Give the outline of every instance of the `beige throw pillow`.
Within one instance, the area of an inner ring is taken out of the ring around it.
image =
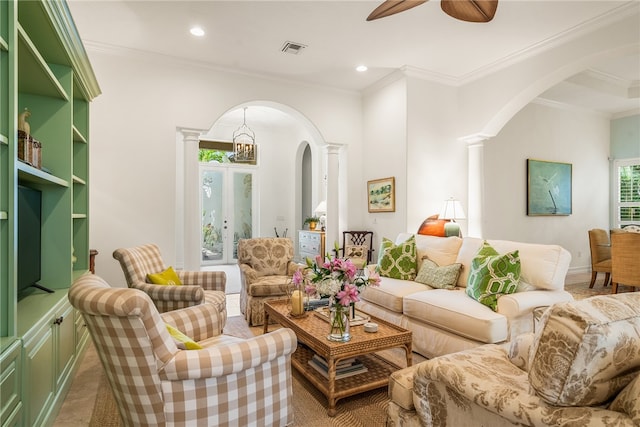
[[[415,279],[416,282],[422,283],[430,286],[434,288],[445,289],[454,289],[463,264],[457,263],[445,266],[437,266],[439,265],[425,256],[422,261],[422,265]]]

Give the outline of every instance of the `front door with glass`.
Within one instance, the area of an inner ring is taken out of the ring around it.
[[[237,259],[237,239],[252,237],[257,228],[254,212],[257,205],[257,196],[255,174],[254,170],[223,165],[200,163],[201,205],[201,245],[202,249],[201,260],[201,265],[230,264],[235,263]]]

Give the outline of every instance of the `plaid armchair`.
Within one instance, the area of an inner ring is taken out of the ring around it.
[[[113,253],[113,257],[118,260],[123,271],[128,287],[141,290],[148,294],[160,312],[165,312],[200,304],[204,302],[214,305],[217,309],[221,320],[220,324],[222,329],[226,322],[226,297],[225,293],[226,281],[226,273],[217,271],[175,271],[183,284],[179,286],[159,286],[147,282],[147,274],[154,274],[163,271],[167,268],[164,263],[157,245],[153,244],[149,244],[137,247],[116,249]]]
[[[293,423],[291,356],[297,345],[295,334],[290,329],[282,329],[247,340],[219,334],[213,307],[207,303],[160,314],[147,294],[136,289],[112,288],[99,276],[87,274],[79,278],[71,287],[68,296],[72,305],[82,313],[111,387],[124,426],[154,425],[159,426],[193,425],[214,426],[284,426]],[[199,343],[204,348],[197,350],[180,350],[166,328],[165,323],[173,326]]]
[[[241,279],[240,308],[250,326],[264,325],[264,302],[271,299],[282,299],[288,296],[288,288],[290,279],[297,269],[302,267],[293,261],[293,243],[291,239],[285,238],[253,238],[249,239],[239,239],[237,249],[237,255]]]

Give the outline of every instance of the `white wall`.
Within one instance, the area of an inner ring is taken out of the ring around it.
[[[452,197],[461,201],[463,208],[467,211],[467,179],[468,175],[466,143],[459,141],[459,110],[456,88],[410,77],[408,87],[408,112],[407,199],[407,232],[416,232],[424,220],[431,215],[439,214],[444,201]],[[466,220],[459,221],[462,231],[466,236]]]
[[[363,99],[363,123],[365,146],[362,156],[364,167],[361,193],[355,193],[354,197],[361,201],[365,213],[363,229],[374,231],[374,247],[378,246],[383,237],[394,239],[398,233],[406,231],[407,169],[407,82],[405,78],[401,78],[365,95]],[[368,213],[367,202],[366,181],[388,177],[395,177],[395,198],[396,208],[395,212]]]
[[[361,107],[359,94],[298,85],[287,82],[226,73],[162,57],[144,54],[128,55],[86,46],[103,93],[91,105],[90,144],[91,148],[90,193],[91,220],[90,246],[100,252],[97,262],[97,272],[113,285],[124,285],[124,277],[117,263],[111,256],[114,249],[152,242],[159,244],[167,265],[176,265],[175,206],[179,198],[176,194],[176,127],[207,129],[230,108],[252,100],[268,100],[286,105],[298,111],[312,122],[326,141],[361,144]],[[293,180],[286,166],[276,176],[261,177],[261,188],[270,187],[278,194],[288,190]],[[268,154],[268,160],[290,166],[295,151],[289,144]],[[266,210],[266,215],[272,219],[280,214],[277,206]],[[278,205],[278,200],[266,199],[261,204]]]
[[[597,114],[568,110],[532,103],[513,117],[496,137],[484,142],[484,164],[486,192],[483,229],[485,238],[561,245],[572,254],[571,270],[583,270],[590,267],[590,255],[587,231],[592,228],[609,228],[609,118]],[[572,163],[572,216],[526,216],[527,190],[526,163],[527,158]]]

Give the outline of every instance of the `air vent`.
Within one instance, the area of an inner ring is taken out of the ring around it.
[[[285,42],[281,49],[282,52],[296,55],[300,53],[303,49],[307,47],[308,46],[300,43],[299,43],[288,41],[286,42]]]

